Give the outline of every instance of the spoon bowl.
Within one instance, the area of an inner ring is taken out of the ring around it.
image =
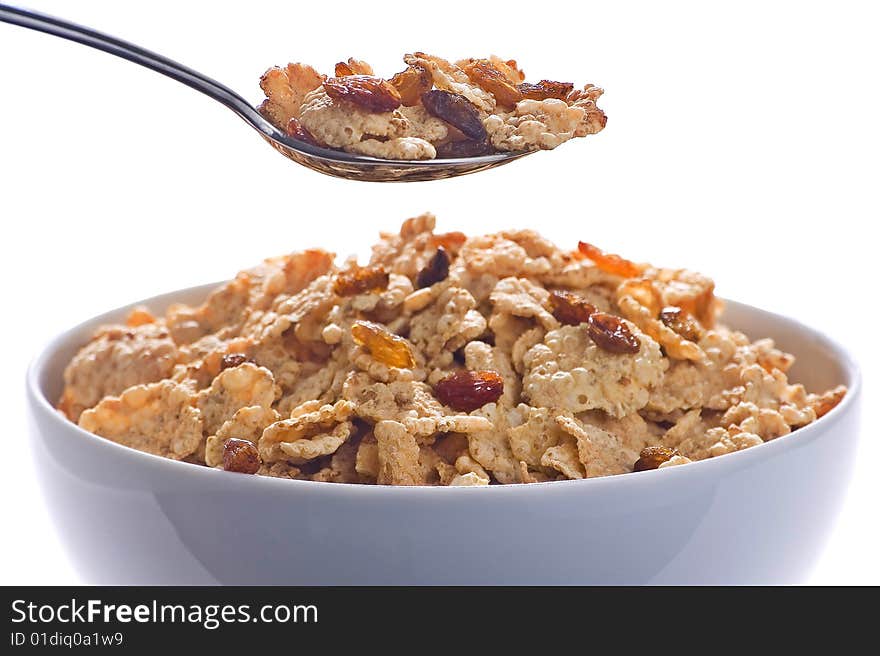
[[[423,160],[384,160],[312,145],[292,138],[269,122],[245,98],[213,79],[168,58],[128,42],[81,25],[26,9],[0,3],[0,21],[39,31],[83,44],[107,52],[165,75],[209,96],[234,112],[254,129],[280,153],[297,163],[324,174],[347,179],[382,182],[405,182],[443,179],[494,168],[525,156],[532,152],[508,152],[476,157]]]
[[[332,149],[305,144],[288,138],[281,140],[264,135],[268,143],[286,157],[313,170],[336,177],[377,182],[402,182],[438,180],[491,169],[503,165],[526,155],[531,152],[505,153],[463,158],[420,160],[388,160],[356,155]]]

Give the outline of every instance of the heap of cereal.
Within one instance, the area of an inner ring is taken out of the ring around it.
[[[563,250],[529,230],[514,230],[481,236],[435,232],[433,215],[407,219],[397,233],[383,234],[366,266],[350,260],[337,267],[331,252],[309,250],[267,260],[216,290],[198,307],[174,305],[158,318],[139,308],[125,324],[102,328],[68,365],[59,409],[86,430],[130,447],[169,458],[246,473],[315,481],[401,485],[482,485],[578,479],[660,468],[722,455],[783,436],[823,416],[845,396],[844,387],[813,395],[786,378],[794,359],[766,339],[754,341],[715,322],[721,308],[711,280],[697,273],[638,264],[581,242],[576,250]]]

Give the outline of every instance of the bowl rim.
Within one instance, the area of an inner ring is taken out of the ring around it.
[[[622,485],[632,487],[639,483],[656,484],[673,477],[711,475],[712,468],[745,468],[757,459],[764,459],[818,439],[846,414],[855,410],[862,387],[862,374],[856,360],[849,350],[833,339],[795,319],[740,302],[723,299],[725,306],[761,316],[765,319],[786,324],[809,335],[830,353],[842,367],[847,378],[847,393],[842,401],[823,417],[786,435],[747,449],[678,466],[619,475],[532,483],[480,486],[401,486],[313,481],[252,475],[247,476],[202,465],[175,460],[137,450],[86,431],[62,415],[42,392],[40,382],[44,370],[63,347],[70,345],[71,340],[88,328],[115,321],[135,307],[142,305],[166,307],[183,296],[205,295],[224,282],[215,282],[180,289],[140,300],[86,319],[47,340],[32,359],[26,372],[26,392],[32,412],[40,414],[55,425],[56,430],[66,431],[98,447],[131,459],[143,466],[189,476],[193,481],[218,482],[224,476],[227,485],[253,485],[275,490],[288,489],[291,494],[307,489],[323,493],[349,495],[463,494],[502,495],[518,493],[525,489],[564,490],[579,486],[585,491]]]

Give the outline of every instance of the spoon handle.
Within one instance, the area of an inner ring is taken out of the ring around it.
[[[242,97],[224,85],[196,71],[168,58],[133,44],[93,29],[58,18],[22,8],[0,3],[0,21],[17,25],[56,36],[92,47],[141,65],[178,81],[209,96],[228,107],[248,122],[268,132],[276,132],[264,118]]]

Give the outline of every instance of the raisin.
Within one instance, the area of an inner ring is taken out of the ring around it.
[[[365,75],[370,76],[374,75],[372,67],[365,62],[350,57],[346,62],[340,62],[335,65],[335,76],[340,77],[356,75]]]
[[[599,269],[607,273],[624,277],[634,277],[641,274],[641,268],[636,264],[617,255],[606,253],[594,245],[584,242],[579,242],[578,247],[578,251],[584,256],[594,262]]]
[[[588,334],[598,347],[606,351],[617,354],[634,354],[640,350],[641,343],[638,337],[632,333],[626,323],[616,316],[601,312],[596,312],[590,315],[588,322]]]
[[[382,326],[372,322],[359,320],[354,322],[351,329],[351,333],[355,343],[366,348],[375,360],[390,367],[399,368],[414,368],[416,363],[414,356],[410,347],[406,340],[392,333]]]
[[[305,129],[297,118],[291,118],[288,122],[286,130],[286,134],[294,139],[313,145],[320,145],[314,137]]]
[[[432,89],[433,85],[433,79],[429,70],[423,66],[415,64],[410,66],[405,70],[396,74],[389,80],[390,84],[396,88],[401,97],[402,104],[406,106],[412,106],[417,105],[420,101],[422,94]]]
[[[494,152],[494,148],[486,141],[466,140],[461,140],[457,141],[450,141],[436,146],[437,158],[450,158],[473,157],[491,154]]]
[[[370,112],[389,112],[401,106],[401,98],[398,92],[389,82],[377,77],[365,75],[351,75],[349,76],[329,78],[324,82],[324,88],[327,94],[335,100],[348,101]]]
[[[418,273],[416,282],[419,289],[432,286],[434,284],[446,279],[449,273],[450,258],[445,248],[440,246],[424,268]]]
[[[493,95],[500,106],[510,107],[516,105],[523,97],[521,93],[508,79],[505,75],[487,60],[471,60],[463,65],[462,69],[473,83]]]
[[[668,447],[660,446],[650,446],[643,449],[640,453],[640,457],[635,463],[633,469],[634,472],[644,471],[656,469],[662,464],[680,453],[676,450]]]
[[[252,361],[252,360],[242,353],[230,353],[224,355],[221,360],[221,371],[226,369],[233,368]]]
[[[479,371],[461,370],[448,375],[437,383],[434,389],[437,399],[445,405],[457,411],[464,412],[470,412],[490,403],[497,401],[503,393],[503,379],[496,371]]]
[[[591,315],[597,311],[594,306],[575,294],[565,291],[552,291],[549,300],[550,310],[554,317],[563,325],[578,325],[582,323],[586,323]]]
[[[261,460],[256,446],[250,441],[241,439],[231,438],[226,441],[223,451],[223,469],[227,471],[249,474],[256,474],[261,465]]]
[[[701,339],[703,332],[702,328],[698,322],[680,308],[675,306],[669,306],[662,309],[659,315],[661,322],[683,338],[692,342],[696,342]]]
[[[389,281],[389,273],[381,266],[367,266],[365,267],[356,267],[340,273],[336,276],[333,289],[335,294],[345,297],[366,293],[378,292],[387,288]]]
[[[421,95],[422,103],[428,113],[449,123],[471,139],[479,141],[487,140],[487,134],[480,117],[478,109],[463,96],[446,91],[438,90],[430,90]]]
[[[517,87],[523,98],[538,100],[555,99],[565,100],[568,94],[572,92],[574,85],[570,83],[541,80],[538,84],[528,83],[521,83]]]

